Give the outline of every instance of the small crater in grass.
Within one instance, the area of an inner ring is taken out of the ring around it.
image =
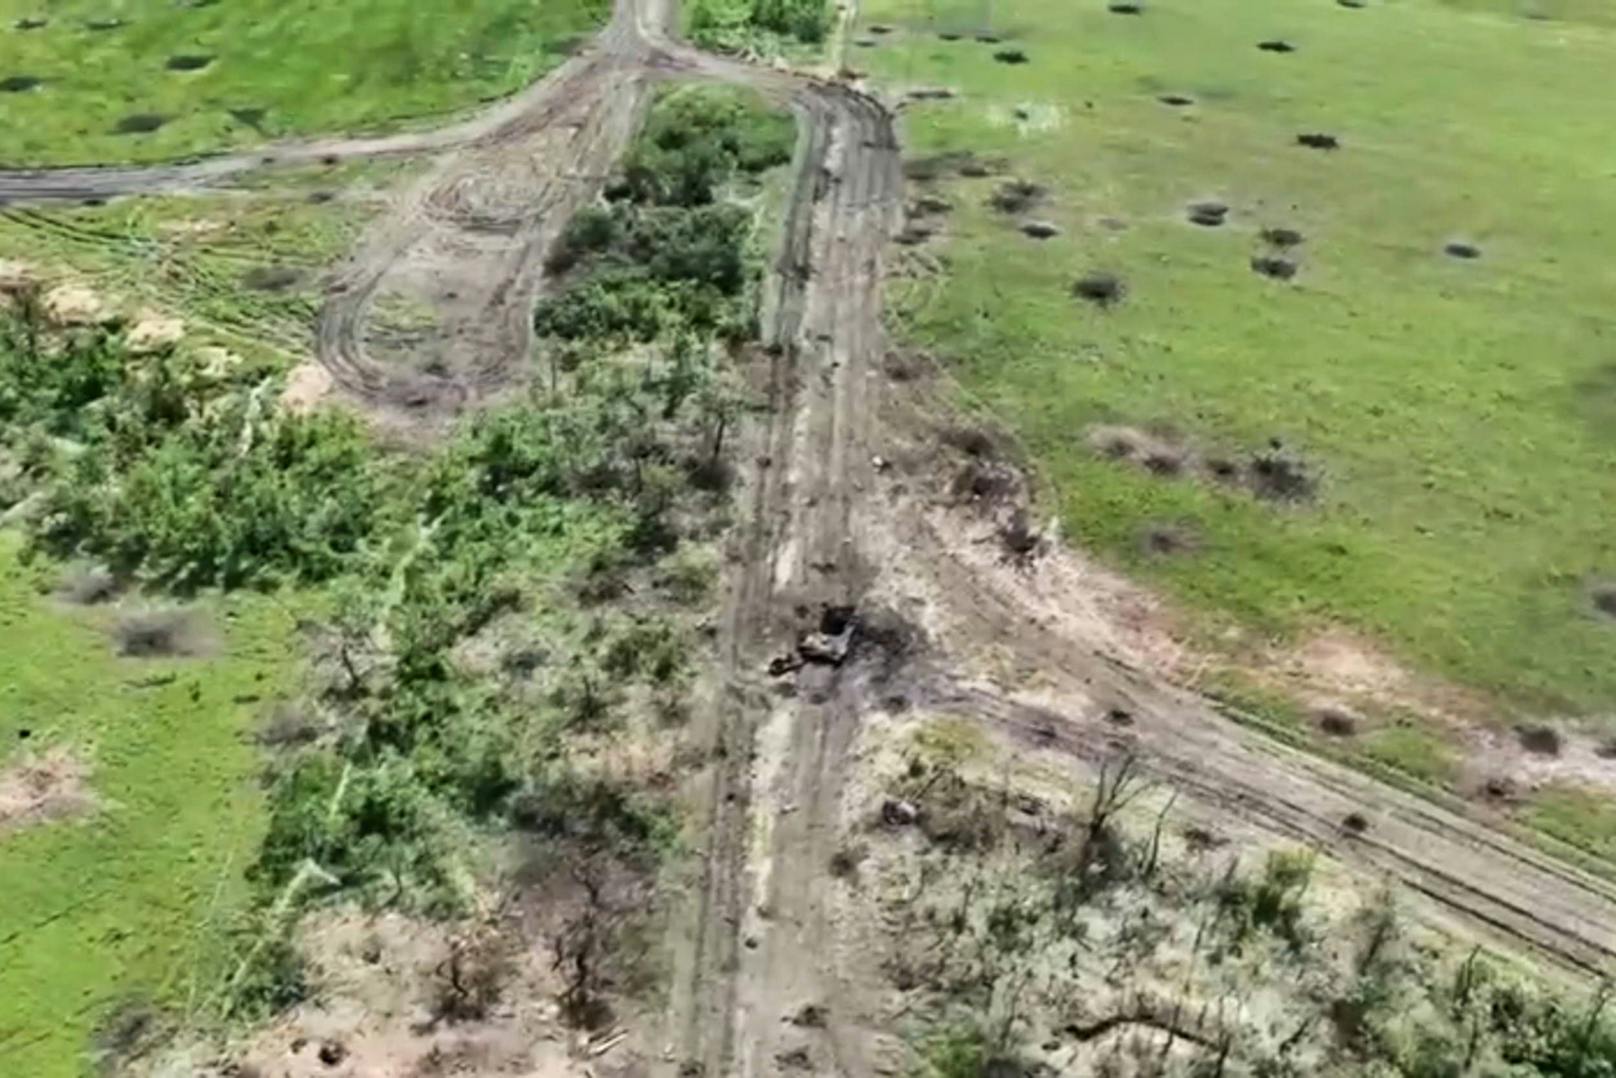
[[[1594,587],[1590,594],[1590,600],[1593,610],[1597,613],[1609,619],[1616,620],[1616,585],[1607,584]]]
[[[262,124],[267,112],[266,108],[258,107],[242,107],[227,110],[229,116],[236,122],[253,129],[259,133],[264,134]],[[273,159],[269,159],[266,163],[273,163]]]
[[[1151,557],[1166,558],[1191,554],[1200,549],[1200,540],[1196,532],[1184,525],[1159,524],[1147,527],[1140,535],[1140,546],[1143,552]]]
[[[1225,204],[1214,201],[1202,201],[1190,205],[1187,210],[1187,217],[1191,223],[1204,227],[1219,227],[1224,224],[1230,208]]]
[[[856,38],[853,43],[856,47],[865,48],[875,48],[879,43],[873,38]]]
[[[1272,227],[1261,230],[1260,237],[1265,243],[1278,248],[1287,249],[1300,245],[1304,240],[1303,234],[1297,230],[1281,227]]]
[[[1013,65],[1024,64],[1028,62],[1028,58],[1024,50],[1011,48],[1000,50],[994,53],[994,59],[1001,63]]]
[[[1367,6],[1365,0],[1337,0],[1338,6],[1350,9],[1361,9]]]
[[[1073,284],[1073,291],[1076,296],[1103,308],[1107,308],[1121,302],[1127,291],[1125,283],[1116,275],[1108,272],[1095,272],[1084,275]]]
[[[1298,270],[1297,263],[1287,258],[1269,255],[1261,255],[1252,257],[1250,263],[1252,270],[1260,275],[1276,280],[1289,280],[1295,277]]]
[[[1205,465],[1208,475],[1215,481],[1223,484],[1238,484],[1242,477],[1241,466],[1236,462],[1227,458],[1219,457],[1214,457],[1206,460]]]
[[[98,805],[88,783],[89,769],[84,762],[64,747],[58,746],[42,754],[27,754],[0,770],[0,836],[27,826],[42,824],[88,813]]]
[[[44,28],[49,25],[49,20],[42,17],[24,17],[15,21],[14,26],[16,30],[25,32]]]
[[[945,31],[938,34],[939,39],[946,42],[956,42],[961,40],[962,36],[959,32]]]
[[[137,658],[192,657],[211,654],[217,650],[217,639],[209,626],[196,613],[180,610],[157,610],[126,615],[114,626],[113,633],[118,655]]]
[[[155,132],[164,126],[167,122],[167,117],[152,113],[141,113],[127,116],[120,120],[112,129],[112,133],[121,135],[128,134],[141,134]]]
[[[1452,241],[1444,245],[1444,253],[1454,258],[1464,260],[1471,260],[1479,258],[1481,254],[1480,248],[1473,244],[1463,241]]]
[[[934,229],[922,223],[909,223],[895,236],[895,242],[904,246],[916,246],[922,244],[936,234]]]
[[[1259,42],[1257,47],[1261,50],[1267,52],[1284,54],[1296,51],[1296,46],[1287,41],[1279,39],[1271,39]]]
[[[1526,751],[1535,755],[1555,757],[1560,755],[1562,748],[1562,737],[1554,727],[1540,723],[1523,725],[1516,728],[1516,733],[1519,744]]]
[[[115,17],[88,20],[84,25],[87,30],[101,32],[110,31],[122,28],[126,24],[124,19]]]
[[[302,273],[295,268],[283,266],[264,266],[254,268],[245,273],[242,278],[243,286],[253,291],[274,292],[285,291],[297,285],[302,279]]]
[[[1325,133],[1303,133],[1296,136],[1296,142],[1300,145],[1308,148],[1332,151],[1340,148],[1340,142],[1336,136]]]
[[[1512,802],[1518,799],[1519,793],[1517,785],[1511,777],[1500,775],[1489,776],[1482,784],[1481,792],[1489,800],[1497,802]]]
[[[992,45],[1000,43],[1002,39],[997,35],[990,33],[979,33],[975,35],[975,40],[979,43]]]
[[[13,93],[19,93],[33,90],[43,85],[43,80],[38,77],[29,75],[12,75],[0,80],[0,92]]]
[[[1139,15],[1143,13],[1143,6],[1130,0],[1120,0],[1109,4],[1107,10],[1113,14],[1134,15]]]
[[[170,57],[165,65],[168,70],[178,72],[189,72],[201,70],[213,64],[214,56],[206,54],[179,54]]]
[[[1351,835],[1362,835],[1369,830],[1369,822],[1366,816],[1360,812],[1350,812],[1344,818],[1342,824],[1344,830]]]
[[[1246,469],[1247,480],[1253,493],[1260,499],[1273,502],[1294,503],[1312,500],[1317,491],[1318,481],[1304,460],[1275,440],[1265,449],[1253,455]]]
[[[1044,221],[1027,221],[1020,226],[1020,231],[1030,238],[1041,240],[1053,238],[1060,234],[1060,229],[1054,224]]]
[[[1173,107],[1185,107],[1194,105],[1196,102],[1194,98],[1183,94],[1166,94],[1160,96],[1158,99],[1161,103]]]
[[[1357,716],[1340,708],[1326,707],[1319,710],[1314,717],[1319,730],[1326,735],[1336,738],[1349,738],[1355,736],[1358,732],[1360,724]]]
[[[331,202],[335,197],[335,193],[327,190],[318,190],[310,193],[307,197],[307,202],[312,205],[319,205]]]
[[[873,24],[867,28],[871,34],[880,35],[885,35],[893,32],[894,27],[884,24]]]
[[[1022,180],[1012,180],[999,186],[990,198],[990,205],[1001,212],[1008,213],[1021,213],[1033,207],[1042,201],[1046,193],[1044,188],[1036,184]]]

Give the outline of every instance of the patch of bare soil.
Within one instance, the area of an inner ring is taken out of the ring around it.
[[[66,747],[57,746],[40,753],[26,753],[0,770],[0,837],[24,828],[89,814],[100,804],[89,785],[89,766]]]
[[[329,370],[322,364],[310,361],[299,364],[288,375],[280,400],[281,407],[294,414],[307,414],[315,410],[329,399],[335,388],[335,382]]]
[[[546,939],[526,937],[532,913],[508,905],[471,922],[449,924],[416,920],[400,914],[330,913],[314,917],[299,933],[299,948],[308,958],[312,997],[242,1043],[222,1049],[191,1045],[172,1049],[152,1073],[189,1057],[196,1078],[234,1078],[252,1074],[285,1078],[448,1078],[490,1078],[515,1074],[544,1078],[577,1078],[615,1072],[628,1056],[621,1027],[582,1031],[567,1024],[559,998],[565,987]]]

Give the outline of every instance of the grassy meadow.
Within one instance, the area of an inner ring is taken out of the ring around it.
[[[99,805],[82,817],[23,827],[0,838],[0,878],[5,881],[4,917],[0,919],[0,1073],[46,1078],[73,1078],[87,1070],[85,1053],[95,1033],[129,1008],[162,1008],[179,1015],[200,1007],[219,989],[231,951],[226,937],[247,896],[242,871],[255,855],[263,826],[262,795],[257,779],[262,757],[250,739],[256,722],[283,688],[294,620],[285,607],[259,596],[208,604],[219,651],[208,658],[154,659],[118,657],[108,630],[117,616],[105,607],[69,607],[41,592],[52,572],[22,566],[15,534],[0,533],[0,712],[0,770],[29,754],[64,748],[88,766],[87,784]]]
[[[0,0],[0,166],[156,160],[243,146],[289,135],[380,130],[409,119],[443,114],[518,90],[557,62],[607,16],[606,0],[496,0],[490,3],[429,6],[398,0],[364,0],[336,5],[310,0],[234,0],[224,3],[147,0]],[[135,131],[120,128],[150,126],[131,117],[157,117],[163,122],[155,130]]]
[[[1167,587],[1194,607],[1284,639],[1328,623],[1360,630],[1414,664],[1495,693],[1506,708],[1607,718],[1616,693],[1616,625],[1597,599],[1616,571],[1616,334],[1608,305],[1616,289],[1616,187],[1607,134],[1616,38],[1608,4],[1393,0],[1350,9],[1330,0],[1147,0],[1139,14],[1113,14],[1104,2],[878,0],[865,6],[853,60],[886,87],[952,87],[954,99],[910,102],[903,119],[911,157],[966,151],[1006,162],[1001,175],[970,178],[944,166],[933,192],[954,206],[930,249],[946,258],[945,272],[920,272],[895,290],[902,332],[944,358],[970,400],[1020,434],[1053,492],[1068,535]],[[1277,442],[1317,489],[1305,500],[1268,501],[1212,477],[1211,461],[1256,462]],[[1168,475],[1109,458],[1094,445],[1095,427],[1122,426],[1174,450]],[[1074,296],[1074,281],[1095,272],[1116,275],[1125,293],[1109,305]],[[1009,176],[1046,189],[1019,213],[989,205]],[[1228,207],[1220,225],[1191,224],[1188,207],[1213,200]],[[1253,258],[1287,258],[1296,273],[1284,281],[1253,272]],[[1286,249],[1264,239],[1270,228],[1299,231],[1302,242]],[[1145,539],[1154,528],[1182,537],[1165,556]],[[1299,134],[1334,135],[1333,151],[1298,145]],[[1018,228],[1036,219],[1061,231],[1038,241]],[[1453,242],[1468,243],[1480,257],[1450,256]],[[1025,63],[995,58],[1020,49]]]

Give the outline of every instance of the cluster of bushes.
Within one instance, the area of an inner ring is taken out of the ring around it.
[[[539,335],[569,342],[645,342],[682,332],[734,342],[751,334],[756,263],[749,250],[754,214],[745,206],[721,198],[739,178],[751,177],[790,160],[794,135],[790,118],[742,91],[720,87],[688,87],[675,90],[657,102],[625,162],[621,179],[608,191],[609,205],[584,210],[570,223],[551,258],[552,272],[576,271],[572,285],[537,309],[534,323]]]
[[[690,35],[697,43],[709,48],[766,53],[778,52],[781,44],[789,42],[812,45],[823,42],[830,28],[831,16],[825,0],[697,0],[690,17]]]
[[[264,394],[271,388],[269,371],[249,369],[210,370],[191,353],[172,352],[129,361],[113,331],[99,330],[47,343],[26,306],[0,327],[0,426],[12,464],[6,499],[36,496],[37,539],[51,551],[95,557],[121,576],[176,589],[323,581],[345,570],[378,525],[385,499],[384,483],[357,425],[345,416],[325,415],[301,419],[278,414]]]

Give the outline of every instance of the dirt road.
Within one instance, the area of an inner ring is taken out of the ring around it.
[[[44,200],[172,190],[215,182],[261,161],[449,149],[440,164],[385,212],[337,272],[317,332],[318,355],[350,394],[412,422],[435,421],[496,398],[528,377],[532,303],[543,286],[544,256],[570,215],[595,196],[632,135],[654,80],[676,74],[742,82],[792,106],[801,121],[795,184],[769,286],[759,387],[768,402],[767,421],[750,430],[743,504],[720,636],[722,704],[698,720],[695,735],[712,746],[710,767],[698,779],[705,816],[699,872],[676,934],[673,1003],[657,1051],[670,1070],[698,1067],[708,1076],[772,1072],[777,1056],[800,1049],[800,1031],[783,1019],[805,1004],[836,1002],[812,1044],[814,1066],[860,1076],[890,1066],[858,969],[837,958],[828,867],[845,825],[842,793],[863,717],[874,704],[872,664],[810,665],[782,680],[766,670],[808,628],[836,628],[843,609],[918,603],[928,644],[923,657],[882,673],[921,705],[974,718],[1082,772],[1124,737],[1206,817],[1322,846],[1348,866],[1399,880],[1428,898],[1433,918],[1581,971],[1605,970],[1616,956],[1616,889],[1464,817],[1337,766],[1271,743],[1112,651],[1101,621],[1074,619],[1056,628],[1029,621],[1026,611],[1083,596],[1055,594],[1044,566],[1017,575],[995,571],[959,533],[965,525],[895,485],[875,458],[892,459],[925,419],[906,398],[922,390],[886,378],[881,293],[889,238],[901,224],[903,185],[892,113],[851,87],[704,55],[670,39],[671,8],[657,0],[621,0],[598,40],[530,90],[473,120],[434,133],[301,144],[258,155],[151,168],[0,173],[0,198]],[[979,674],[977,653],[991,647],[1042,673],[1037,693],[1008,691]],[[1120,709],[1130,716],[1126,731],[1105,717]],[[1343,828],[1357,814],[1368,827]]]

